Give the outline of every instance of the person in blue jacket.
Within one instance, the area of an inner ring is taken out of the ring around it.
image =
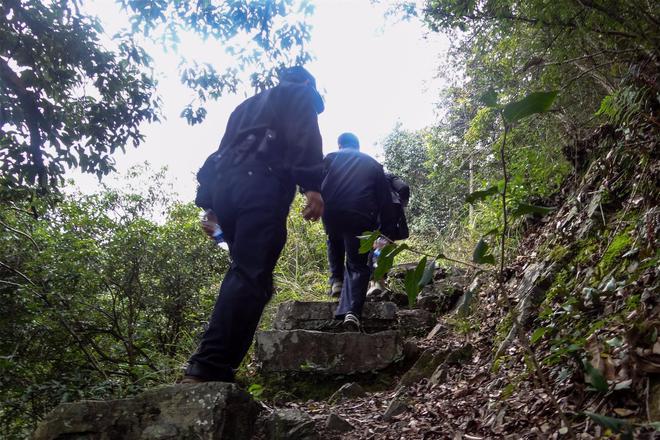
[[[328,254],[333,290],[340,290],[339,304],[334,317],[343,320],[344,327],[348,330],[356,331],[360,330],[360,320],[371,272],[368,253],[359,253],[360,241],[357,237],[364,232],[379,229],[386,237],[396,227],[396,223],[389,186],[382,167],[375,159],[359,151],[359,140],[353,133],[343,133],[338,137],[339,150],[327,155],[324,160],[324,178],[321,188],[324,205],[323,223],[327,234]]]
[[[223,280],[211,318],[197,351],[190,358],[182,383],[213,381],[233,382],[236,370],[250,347],[263,309],[273,294],[273,270],[286,241],[286,220],[297,184],[308,200],[302,214],[307,220],[318,220],[323,213],[323,201],[320,194],[323,171],[322,142],[316,114],[323,112],[323,101],[317,91],[314,77],[302,67],[292,67],[281,73],[279,84],[244,101],[231,114],[218,150],[209,156],[197,175],[199,186],[195,202],[199,207],[210,210],[207,223],[217,222],[223,231],[233,261]],[[210,236],[213,228],[204,228]]]

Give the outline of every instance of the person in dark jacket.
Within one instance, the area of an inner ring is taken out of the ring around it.
[[[307,220],[318,220],[323,213],[323,202],[320,193],[323,171],[322,143],[316,114],[323,112],[323,101],[316,90],[314,77],[302,67],[293,67],[282,72],[279,85],[251,97],[238,106],[231,115],[218,150],[208,158],[198,173],[199,186],[195,203],[210,211],[209,220],[219,223],[229,248],[232,262],[223,282],[207,329],[197,350],[191,357],[182,383],[194,383],[208,381],[234,381],[234,374],[250,346],[263,310],[273,293],[273,270],[286,241],[286,220],[297,184],[308,200],[302,214]],[[205,227],[207,234],[211,235],[211,228]]]
[[[365,231],[380,229],[386,235],[392,231],[395,226],[395,222],[389,186],[382,167],[376,160],[359,151],[359,140],[353,133],[344,133],[338,137],[339,151],[327,155],[324,161],[324,178],[321,191],[325,205],[323,220],[328,238],[328,254],[331,272],[331,283],[341,282],[340,301],[334,316],[338,319],[343,319],[344,326],[350,330],[359,330],[361,315],[371,271],[368,254],[359,254],[360,241],[357,237]]]

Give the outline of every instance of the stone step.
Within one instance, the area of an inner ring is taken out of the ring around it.
[[[288,301],[279,305],[273,326],[277,330],[312,330],[332,332],[337,328],[334,318],[334,313],[337,307],[337,302],[318,302]],[[370,333],[392,329],[397,326],[397,306],[391,302],[367,302],[364,306],[361,322],[364,331]]]
[[[77,439],[81,440],[106,439],[140,440],[171,439],[207,439],[246,440],[252,438],[260,408],[250,395],[234,384],[209,382],[195,385],[173,385],[150,390],[131,398],[105,401],[83,401],[59,405],[42,420],[33,436],[33,440]]]
[[[386,331],[370,334],[354,332],[333,333],[305,330],[274,330],[257,332],[255,344],[255,356],[263,372],[320,372],[326,374],[350,374],[368,372],[385,368],[403,357],[403,340],[398,331]]]

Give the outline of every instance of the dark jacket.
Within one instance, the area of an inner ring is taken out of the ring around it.
[[[324,178],[321,190],[325,205],[325,211],[329,216],[340,213],[346,213],[363,217],[380,223],[380,230],[386,235],[392,232],[396,226],[396,221],[389,186],[382,167],[378,162],[369,156],[356,150],[345,148],[327,155],[324,160]]]
[[[216,170],[214,164],[219,154],[226,156],[252,133],[260,140],[268,129],[274,131],[275,138],[258,158],[273,168],[277,174],[306,190],[320,191],[323,174],[323,162],[322,143],[315,106],[315,101],[319,99],[318,94],[313,88],[302,84],[283,82],[277,86],[247,99],[232,112],[218,150],[209,157],[198,173],[197,177],[200,184],[195,202],[199,207],[210,208],[210,191],[215,183]],[[226,166],[231,167],[231,160]]]

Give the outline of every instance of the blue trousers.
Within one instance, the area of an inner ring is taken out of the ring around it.
[[[335,313],[336,319],[342,319],[349,311],[359,317],[362,313],[371,272],[369,253],[359,254],[360,240],[356,237],[368,230],[376,229],[376,221],[360,214],[348,212],[339,212],[328,210],[323,217],[324,224],[328,237],[328,255],[332,279],[339,276],[341,267],[343,272],[340,279],[344,279],[338,307]]]
[[[296,186],[274,175],[265,165],[258,162],[250,162],[223,173],[213,194],[213,207],[228,244],[232,261],[222,283],[209,323],[197,351],[190,359],[186,374],[207,380],[233,381],[233,372],[240,364],[251,344],[263,310],[273,293],[273,270],[286,241],[286,220]]]
[[[333,236],[328,235],[327,242],[327,251],[330,275],[329,284],[331,285],[335,282],[343,282],[345,257],[345,250],[344,239],[341,233]]]

